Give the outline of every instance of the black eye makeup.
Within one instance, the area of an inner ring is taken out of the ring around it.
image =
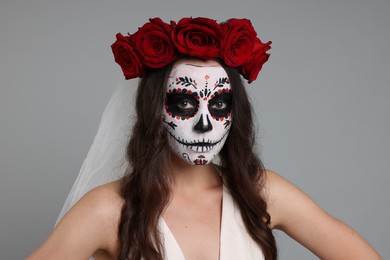
[[[224,91],[220,93],[216,92],[215,93],[213,98],[209,100],[209,110],[212,117],[218,120],[223,117],[226,118],[230,115],[232,103],[232,94],[233,93]]]
[[[165,103],[165,108],[168,114],[173,117],[184,120],[194,116],[198,110],[199,106],[199,102],[197,99],[198,95],[196,92],[192,92],[188,93],[185,89],[179,92],[179,91],[175,89],[172,91],[167,93]]]

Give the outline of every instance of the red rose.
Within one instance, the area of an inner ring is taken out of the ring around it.
[[[207,18],[182,18],[178,23],[174,29],[172,34],[172,38],[179,52],[183,54],[186,54],[204,59],[209,59],[219,57],[220,45],[221,47],[222,30],[219,24],[214,20]]]
[[[228,66],[232,67],[236,67],[241,65],[246,62],[246,61],[252,53],[255,43],[257,34],[254,29],[249,19],[230,19],[221,25],[224,35],[224,41],[222,44],[221,53],[221,57]]]
[[[271,54],[265,53],[270,49],[271,49],[270,45],[272,42],[270,41],[266,43],[262,43],[260,39],[256,37],[256,41],[255,46],[251,55],[247,62],[242,65],[240,69],[242,74],[244,78],[248,80],[248,83],[250,83],[256,79],[263,65],[268,59],[270,55]]]
[[[116,36],[117,40],[111,45],[115,60],[120,66],[123,72],[126,79],[129,79],[143,76],[143,67],[134,49],[129,36],[124,36],[119,33]]]
[[[178,54],[176,49],[171,38],[172,28],[169,24],[164,23],[160,18],[154,18],[148,20],[151,21],[143,25],[132,37],[134,40],[135,48],[139,55],[141,60],[147,67],[154,68],[161,68],[169,64],[174,61]]]

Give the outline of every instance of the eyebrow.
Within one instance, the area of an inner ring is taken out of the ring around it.
[[[184,64],[186,65],[196,67],[200,67],[204,68],[211,67],[218,67],[221,65],[209,66],[205,66],[190,64]]]
[[[222,77],[224,78],[220,78],[216,81],[215,86],[213,89],[214,90],[217,88],[221,88],[221,87],[223,88],[225,84],[230,84],[229,78],[227,77]]]
[[[178,76],[177,75],[175,84],[172,84],[175,85],[180,85],[185,87],[192,86],[196,89],[197,89],[196,82],[197,81],[193,80],[190,76]],[[171,83],[169,86],[170,88],[172,85]],[[170,76],[169,78],[174,78]]]

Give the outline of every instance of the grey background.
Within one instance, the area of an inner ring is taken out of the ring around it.
[[[0,259],[22,259],[44,240],[52,228],[96,132],[102,112],[121,74],[119,68],[113,61],[110,46],[117,32],[133,32],[150,18],[158,16],[167,21],[186,16],[204,16],[222,20],[232,17],[249,17],[262,39],[273,41],[272,55],[258,80],[248,88],[258,117],[259,138],[263,158],[267,167],[277,171],[306,192],[325,209],[357,230],[380,252],[384,259],[390,259],[390,211],[389,206],[390,116],[389,62],[390,58],[390,1],[287,1],[252,0],[248,1],[186,1],[118,1],[86,0],[82,1],[2,0],[0,6],[0,236]],[[317,259],[311,253],[283,234],[277,232],[281,259]]]

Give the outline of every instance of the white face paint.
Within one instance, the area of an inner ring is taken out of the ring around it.
[[[181,158],[193,165],[202,165],[210,163],[213,158],[220,152],[227,138],[231,122],[231,110],[232,96],[230,84],[227,73],[220,65],[204,66],[193,65],[188,62],[175,65],[169,77],[167,84],[167,94],[162,115],[164,123],[169,134],[169,144],[172,150]]]

